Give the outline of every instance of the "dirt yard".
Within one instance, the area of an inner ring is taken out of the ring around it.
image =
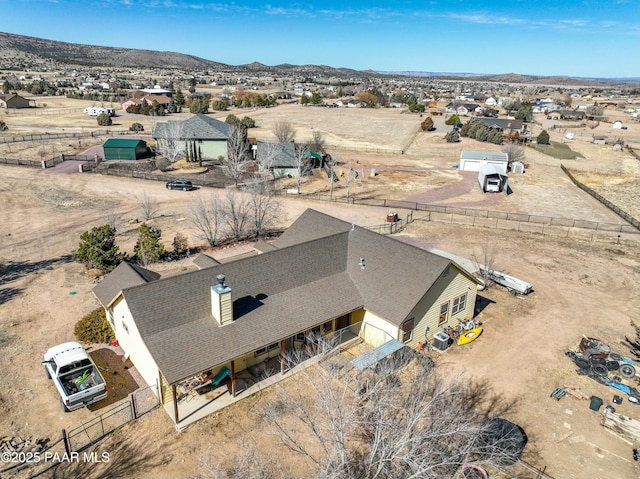
[[[496,395],[514,403],[508,418],[524,427],[530,439],[524,458],[556,478],[593,477],[609,479],[640,477],[640,470],[631,453],[638,444],[600,427],[600,415],[589,409],[589,401],[567,396],[558,401],[548,396],[558,386],[575,386],[588,396],[597,395],[610,405],[614,390],[578,375],[564,352],[576,346],[583,335],[601,338],[625,355],[624,337],[634,335],[631,323],[640,307],[640,250],[637,242],[603,243],[422,221],[416,212],[416,220],[395,238],[424,247],[438,249],[469,258],[491,250],[495,255],[495,268],[532,283],[535,291],[526,297],[512,296],[497,285],[481,293],[487,307],[479,314],[485,330],[479,340],[465,347],[453,347],[436,360],[451,375],[485,381]],[[73,324],[99,304],[91,292],[94,284],[70,258],[82,233],[113,215],[118,218],[119,246],[131,254],[138,226],[128,220],[141,219],[140,198],[144,193],[157,200],[158,210],[149,223],[161,229],[168,247],[177,232],[186,233],[192,244],[198,244],[185,219],[196,195],[210,193],[204,188],[196,192],[168,191],[159,183],[87,174],[56,174],[50,171],[0,166],[0,194],[4,215],[0,238],[0,347],[4,359],[0,377],[1,430],[4,436],[27,438],[58,438],[61,428],[75,428],[109,405],[63,414],[53,387],[45,378],[39,361],[49,346],[73,339]],[[442,132],[418,134],[403,155],[373,154],[346,147],[338,152],[343,164],[381,170],[377,177],[364,176],[354,189],[356,195],[379,194],[391,198],[619,223],[618,217],[573,186],[559,170],[559,161],[527,149],[527,173],[511,178],[514,195],[481,195],[474,183],[453,169],[461,149],[490,149],[489,145],[464,141],[454,146],[444,143]],[[203,454],[230,464],[239,447],[248,446],[284,461],[293,460],[252,413],[259,396],[210,417],[178,434],[163,410],[153,411],[96,446],[96,450],[110,453],[110,463],[78,466],[59,472],[56,477],[190,477],[201,471]],[[383,223],[388,210],[286,199],[285,227],[309,206],[366,227]],[[638,161],[581,140],[574,145],[585,157],[572,162],[582,170],[606,171],[614,160],[638,178]],[[124,369],[106,379],[126,391],[136,387]],[[640,420],[640,407],[625,401],[615,409]],[[160,272],[169,273],[192,267],[187,262],[158,265]],[[326,189],[326,180],[318,179],[303,188]],[[412,117],[388,110],[389,122]],[[362,144],[375,143],[372,137],[342,140]],[[235,250],[228,248],[211,253],[231,257]],[[266,125],[275,120],[255,115],[257,122]],[[326,118],[323,128],[341,129]],[[389,145],[403,148],[406,136]]]

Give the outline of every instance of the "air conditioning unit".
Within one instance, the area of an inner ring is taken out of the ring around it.
[[[440,332],[435,333],[433,339],[432,346],[438,350],[445,351],[449,346],[450,337],[443,331],[438,331]]]

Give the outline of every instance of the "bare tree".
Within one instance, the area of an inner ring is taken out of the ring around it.
[[[115,231],[117,231],[119,216],[115,210],[113,209],[106,209],[103,215],[105,219],[106,224],[107,224]]]
[[[297,193],[300,194],[301,186],[305,176],[307,176],[312,172],[312,167],[309,156],[309,146],[305,144],[296,144],[294,150],[294,158],[296,173],[296,181]]]
[[[246,196],[233,187],[227,187],[225,194],[226,201],[224,206],[223,213],[224,222],[237,242],[243,239],[246,234],[247,223],[249,222],[250,214],[250,202]]]
[[[235,182],[236,188],[239,181],[245,173],[247,161],[251,160],[251,147],[247,138],[246,128],[239,126],[234,129],[227,142],[227,158],[223,166],[223,170],[226,175]]]
[[[335,172],[336,161],[331,155],[327,155],[325,160],[324,167],[326,171],[328,176],[330,195],[330,201],[333,197],[334,184],[338,179]]]
[[[295,130],[289,121],[277,121],[274,125],[272,131],[276,138],[278,142],[283,143],[291,143],[294,139]]]
[[[355,168],[349,167],[344,177],[346,192],[347,190],[347,199],[351,198],[350,197],[351,191],[359,175]]]
[[[312,151],[321,154],[326,153],[325,146],[325,140],[321,132],[315,129],[312,134],[312,138],[308,145],[311,152]]]
[[[257,160],[258,160],[260,169],[265,173],[265,178],[266,180],[269,176],[276,180],[274,170],[278,153],[282,151],[282,146],[280,143],[270,142],[259,142],[257,149]]]
[[[487,242],[485,242],[481,249],[480,253],[473,253],[471,257],[478,275],[483,282],[483,287],[487,289],[493,284],[491,277],[495,261],[495,257],[496,253],[494,248]]]
[[[149,220],[157,213],[159,209],[159,205],[157,200],[145,190],[139,198],[139,206],[142,212],[143,220]]]
[[[223,218],[223,212],[221,203],[217,195],[212,195],[208,196],[200,195],[196,198],[196,202],[192,205],[189,216],[189,220],[199,239],[206,241],[210,247],[216,247]]]
[[[356,368],[340,354],[327,353],[320,338],[318,348],[324,350],[317,365],[296,372],[296,381],[288,387],[276,387],[273,395],[261,408],[262,417],[270,423],[286,447],[315,465],[311,477],[343,479],[363,479],[428,478],[459,477],[460,467],[470,462],[480,465],[499,464],[505,455],[495,442],[483,440],[485,411],[484,406],[498,399],[487,397],[487,390],[440,374],[428,357],[405,348],[364,370]]]
[[[154,136],[159,139],[159,150],[162,155],[169,160],[172,165],[185,154],[184,129],[184,123],[181,121],[167,121],[169,122],[156,124]]]
[[[510,169],[513,162],[523,162],[525,157],[525,151],[521,144],[514,142],[507,142],[501,148],[502,152],[508,154],[508,168]]]
[[[251,225],[251,231],[255,236],[260,237],[267,233],[283,219],[285,211],[281,202],[273,195],[268,183],[264,182],[256,182],[249,187],[249,207],[250,205],[249,217]]]

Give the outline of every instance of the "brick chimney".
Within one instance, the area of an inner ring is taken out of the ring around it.
[[[217,277],[218,284],[211,286],[211,302],[212,314],[213,316],[221,326],[233,322],[233,311],[232,298],[231,294],[232,290],[225,284],[225,276],[220,273]]]

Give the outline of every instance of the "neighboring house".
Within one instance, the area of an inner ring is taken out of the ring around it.
[[[490,165],[494,165],[500,169],[506,175],[508,164],[508,154],[501,152],[494,152],[472,151],[463,150],[460,154],[459,171],[480,171],[483,166]]]
[[[296,154],[296,148],[302,146],[291,143],[266,143],[262,142],[257,144],[256,149],[256,159],[261,171],[269,170],[272,174],[274,178],[281,178],[285,177],[294,178],[298,176],[299,172],[305,173],[309,173],[313,167],[317,167],[318,159],[322,160],[321,156],[310,152],[306,152],[301,160],[303,164],[298,166],[298,160]]]
[[[14,109],[25,108],[31,107],[29,102],[30,101],[16,94],[0,94],[0,108]]]
[[[162,105],[166,110],[172,99],[165,95],[156,95],[154,96],[150,95],[146,95],[142,97],[129,99],[122,103],[122,108],[125,112],[131,106],[135,105],[139,105],[146,101],[148,105],[152,105],[154,101]]]
[[[445,110],[448,113],[454,113],[460,116],[466,116],[475,113],[476,109],[480,108],[480,105],[473,103],[466,103],[452,102],[446,105]]]
[[[593,135],[593,143],[596,144],[606,144],[607,139],[608,137],[607,136],[597,135]]]
[[[194,143],[200,152],[203,159],[215,159],[220,156],[227,157],[227,142],[235,128],[234,126],[218,120],[209,117],[203,114],[197,114],[186,120],[169,120],[168,122],[158,123],[153,131],[153,138],[157,141],[161,152],[163,147],[163,143],[167,141],[176,140],[178,150],[186,151],[187,145]]]
[[[259,254],[218,264],[209,257],[201,262],[203,269],[162,278],[140,267],[124,262],[94,287],[93,292],[105,309],[119,344],[148,384],[159,384],[162,404],[173,402],[173,420],[180,422],[179,391],[194,378],[203,374],[209,377],[223,371],[230,375],[231,395],[236,396],[236,374],[304,345],[315,334],[332,335],[347,328],[375,347],[394,339],[414,348],[445,328],[473,318],[479,281],[452,260],[308,208],[270,247],[262,247]]]
[[[492,97],[490,97],[486,99],[484,103],[488,106],[494,106],[498,105],[498,101],[494,98]]]
[[[579,110],[558,110],[557,112],[561,119],[568,120],[584,120],[587,116],[585,111]]]
[[[479,119],[484,122],[490,129],[497,129],[502,132],[506,136],[513,136],[517,135],[523,138],[531,136],[531,132],[527,129],[527,125],[522,120],[491,118],[484,117]]]
[[[140,139],[109,138],[103,145],[104,155],[104,160],[137,160],[146,156],[147,152],[147,145],[145,141]]]

